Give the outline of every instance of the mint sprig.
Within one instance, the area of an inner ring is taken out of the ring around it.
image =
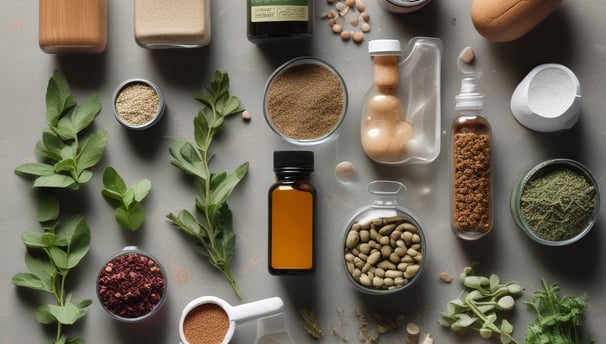
[[[33,188],[58,188],[77,189],[91,179],[93,174],[90,169],[101,160],[109,135],[107,130],[97,131],[86,135],[84,130],[92,124],[102,108],[98,96],[94,95],[87,98],[82,105],[78,106],[72,95],[67,81],[62,73],[56,71],[49,81],[46,96],[46,114],[47,128],[43,129],[42,138],[36,143],[35,152],[39,157],[40,161],[21,164],[15,170],[16,174],[34,179]]]
[[[103,185],[102,194],[106,201],[115,208],[115,219],[120,226],[126,229],[133,231],[138,230],[144,222],[145,212],[141,203],[151,190],[151,181],[147,178],[140,180],[130,187],[127,186],[123,179],[113,167],[106,167],[103,176]]]
[[[194,141],[177,140],[173,141],[169,148],[170,162],[187,174],[194,176],[197,188],[194,214],[187,210],[182,210],[176,215],[172,213],[167,215],[168,220],[184,232],[196,238],[201,249],[200,252],[208,258],[209,262],[224,274],[238,297],[242,297],[231,271],[231,263],[235,248],[235,234],[233,228],[233,215],[227,203],[229,197],[235,188],[248,172],[248,162],[243,163],[231,172],[223,172],[219,173],[211,172],[209,165],[214,156],[210,152],[210,146],[216,134],[224,125],[227,117],[243,111],[240,100],[229,93],[229,78],[227,73],[216,71],[214,75],[209,88],[203,88],[195,98],[205,105],[194,118]]]

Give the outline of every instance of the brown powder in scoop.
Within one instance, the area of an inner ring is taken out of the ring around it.
[[[293,66],[285,70],[271,82],[269,87],[266,102],[268,117],[276,129],[284,135],[292,139],[303,140],[317,139],[323,137],[329,133],[338,125],[345,107],[345,90],[339,77],[329,69],[321,65],[309,63]]]
[[[227,333],[229,328],[229,320],[226,312],[218,305],[211,303],[206,303],[196,307],[187,314],[183,323],[183,332],[185,337],[189,344],[221,344]]]

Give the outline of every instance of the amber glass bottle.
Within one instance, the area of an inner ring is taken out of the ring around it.
[[[312,24],[311,17],[312,13],[311,0],[247,0],[247,36],[250,41],[257,42],[269,38],[308,37],[312,35]]]
[[[270,188],[268,193],[269,205],[268,267],[269,272],[274,275],[285,274],[295,274],[309,272],[314,269],[314,233],[316,194],[315,189],[309,181],[310,176],[314,169],[314,155],[312,151],[274,151],[274,171],[278,180]]]

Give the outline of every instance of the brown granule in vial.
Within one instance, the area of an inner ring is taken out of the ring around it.
[[[329,69],[320,65],[308,63],[290,67],[272,81],[268,89],[267,104],[268,117],[278,131],[287,137],[298,140],[308,140],[317,139],[325,136],[338,125],[345,107],[345,90],[339,77]]]
[[[185,337],[189,344],[218,344],[222,343],[229,328],[229,320],[225,310],[218,305],[211,303],[206,303],[196,307],[187,314],[183,323],[183,332]]]
[[[454,134],[454,212],[453,225],[456,230],[463,231],[474,231],[484,232],[489,230],[491,225],[490,182],[490,159],[491,153],[490,149],[489,136],[485,134],[478,134],[471,132]]]
[[[162,271],[155,261],[143,255],[137,254],[125,254],[117,257],[108,262],[98,276],[98,294],[103,307],[113,314],[123,318],[137,318],[146,315],[157,307],[164,295],[166,282]]]
[[[117,114],[125,123],[136,126],[142,125],[152,121],[157,114],[160,106],[160,101],[159,96],[153,87],[141,82],[134,82],[126,85],[120,90],[116,98],[115,105]]]

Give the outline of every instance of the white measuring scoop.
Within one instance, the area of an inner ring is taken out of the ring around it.
[[[180,344],[191,344],[185,339],[184,328],[184,322],[187,315],[197,307],[206,304],[213,304],[217,305],[223,309],[227,315],[229,320],[229,327],[221,344],[229,343],[234,334],[237,325],[244,322],[277,314],[283,312],[284,306],[282,299],[278,297],[274,297],[235,306],[230,305],[227,301],[215,296],[203,296],[190,301],[183,309],[179,323]]]

